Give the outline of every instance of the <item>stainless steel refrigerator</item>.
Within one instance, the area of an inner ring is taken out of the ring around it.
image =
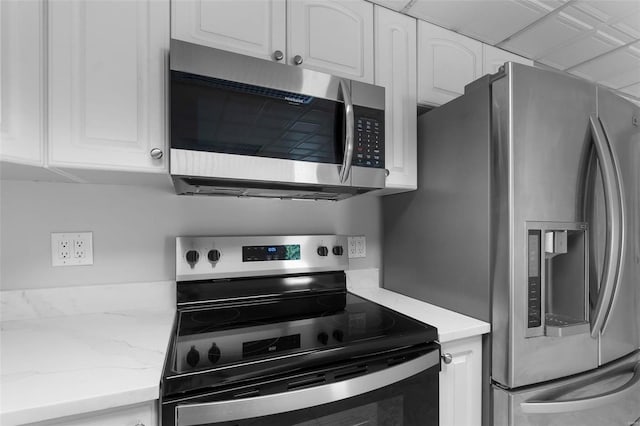
[[[418,191],[383,198],[384,233],[383,287],[490,322],[492,330],[485,347],[485,423],[499,425],[640,425],[640,165],[640,108],[606,89],[568,75],[507,62],[498,74],[483,77],[467,87],[464,95],[419,117]]]

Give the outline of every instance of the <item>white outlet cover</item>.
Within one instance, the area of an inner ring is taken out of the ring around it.
[[[348,258],[361,258],[366,257],[366,236],[349,236],[348,239]]]
[[[69,232],[67,233],[51,233],[51,252],[52,266],[68,266],[89,265],[93,265],[93,253],[92,232]]]

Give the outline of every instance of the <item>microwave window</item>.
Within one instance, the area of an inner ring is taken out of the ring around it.
[[[344,106],[341,102],[307,96],[185,73],[171,71],[171,147],[181,149],[336,164],[342,164],[343,150],[342,143],[344,132]]]

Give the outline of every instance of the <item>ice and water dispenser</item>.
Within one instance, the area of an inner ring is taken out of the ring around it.
[[[526,337],[542,336],[559,337],[590,332],[589,315],[588,258],[588,227],[586,223],[528,222],[527,227],[527,328]]]

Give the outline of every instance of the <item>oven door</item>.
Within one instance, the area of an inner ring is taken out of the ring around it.
[[[196,401],[187,401],[163,406],[163,425],[171,424],[180,426],[229,425],[293,426],[328,425],[352,426],[359,425],[434,425],[438,425],[439,419],[438,405],[439,401],[438,376],[440,369],[440,352],[438,347],[428,352],[403,363],[370,373],[318,386],[311,386],[273,394],[211,402],[204,402],[200,397]]]

